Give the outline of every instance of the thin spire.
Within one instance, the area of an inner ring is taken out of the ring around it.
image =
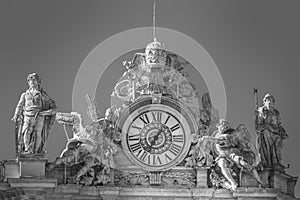
[[[155,42],[156,40],[156,17],[155,19],[156,15],[156,10],[155,12],[156,5],[156,1],[154,1],[153,8],[153,38]]]

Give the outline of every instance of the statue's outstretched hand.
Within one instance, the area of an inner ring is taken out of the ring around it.
[[[16,123],[17,122],[19,121],[19,117],[16,115],[15,114],[11,120]]]
[[[54,110],[50,109],[49,110],[43,111],[38,114],[42,116],[47,116],[56,114],[56,112]]]

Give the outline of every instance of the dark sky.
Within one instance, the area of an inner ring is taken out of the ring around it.
[[[279,1],[267,0],[233,0],[219,1],[215,0],[203,1],[157,0],[157,26],[175,30],[185,34],[192,38],[202,45],[217,65],[224,81],[227,98],[227,118],[234,128],[241,123],[245,124],[254,136],[254,106],[253,87],[258,88],[260,100],[266,92],[272,93],[276,99],[276,106],[281,113],[283,125],[289,134],[289,138],[285,143],[283,154],[283,164],[291,164],[287,172],[296,177],[300,174],[300,162],[297,154],[300,150],[297,118],[299,111],[299,63],[300,29],[299,25],[300,13],[300,1],[294,0]],[[34,1],[30,0],[25,1],[4,0],[0,1],[0,74],[1,108],[0,121],[2,130],[0,144],[0,159],[14,159],[14,125],[10,120],[13,115],[19,96],[26,88],[26,77],[28,73],[35,72],[39,73],[43,81],[43,86],[50,96],[55,99],[61,112],[72,112],[72,92],[74,81],[77,71],[86,57],[96,46],[109,37],[127,30],[152,25],[152,1],[131,0],[123,1],[110,0],[94,1],[55,0],[49,1],[38,0]],[[97,92],[99,107],[104,108],[108,106],[110,99],[109,94],[116,80],[121,76],[124,71],[121,64],[122,59],[118,59],[109,68],[112,72],[111,82],[100,80]],[[62,127],[56,124],[50,136],[48,144],[49,160],[53,160],[61,152],[64,147],[66,140]],[[300,184],[297,184],[297,195],[300,196]]]

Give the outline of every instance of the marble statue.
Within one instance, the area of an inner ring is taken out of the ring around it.
[[[15,110],[15,113],[12,119],[16,125],[16,146],[18,154],[35,154],[46,153],[45,145],[51,129],[55,121],[56,107],[55,101],[51,99],[41,86],[41,80],[37,73],[32,73],[28,75],[27,80],[29,88],[22,94],[18,103]]]
[[[232,129],[227,121],[221,118],[217,127],[218,129],[213,136],[204,136],[199,139],[201,141],[211,141],[214,145],[214,149],[216,154],[215,161],[216,165],[212,172],[212,183],[225,188],[232,190],[236,190],[238,185],[237,181],[233,178],[235,174],[232,168],[236,167],[239,169],[245,169],[252,174],[257,181],[262,185],[264,184],[257,172],[255,167],[259,161],[258,158],[258,154],[255,149],[254,145],[250,141],[250,135],[246,128],[243,124],[239,125],[237,129]],[[220,175],[216,172],[219,167],[220,171]]]
[[[68,140],[66,147],[58,158],[47,166],[47,170],[50,171],[57,166],[63,164],[71,166],[82,162],[82,166],[75,176],[71,177],[71,181],[86,185],[99,184],[97,183],[107,184],[110,180],[109,175],[110,169],[114,167],[113,155],[117,152],[115,146],[108,137],[106,137],[104,132],[109,125],[108,121],[102,118],[98,120],[98,116],[95,105],[88,97],[89,106],[88,111],[89,115],[93,121],[90,125],[84,126],[83,124],[81,115],[77,112],[65,113],[57,113],[57,119],[58,123],[71,126],[73,131],[73,137]]]
[[[263,99],[263,106],[258,108],[256,112],[256,122],[257,142],[259,151],[261,158],[261,163],[264,167],[269,168],[284,169],[281,163],[282,157],[281,153],[283,146],[283,142],[288,136],[285,130],[281,125],[281,119],[279,111],[274,107],[275,99],[271,94],[266,94]]]

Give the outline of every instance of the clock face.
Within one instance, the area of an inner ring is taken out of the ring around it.
[[[148,99],[137,103],[131,106],[121,119],[122,137],[122,146],[126,154],[132,162],[147,170],[165,170],[177,164],[183,160],[187,153],[190,147],[191,135],[196,129],[191,115],[177,103],[170,101],[162,101],[162,104],[153,104]]]

